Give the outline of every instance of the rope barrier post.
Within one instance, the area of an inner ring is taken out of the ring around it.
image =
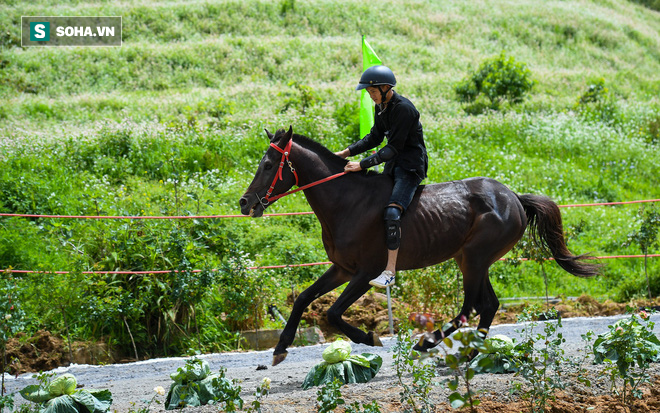
[[[391,301],[391,297],[390,286],[386,286],[387,303],[388,311],[389,325],[389,329],[390,335],[394,336],[393,321],[392,306]]]

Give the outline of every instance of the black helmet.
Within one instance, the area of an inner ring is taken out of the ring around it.
[[[393,87],[396,85],[396,79],[392,71],[388,67],[381,65],[378,65],[367,68],[363,73],[355,90],[361,90],[370,86],[385,85],[389,85]]]

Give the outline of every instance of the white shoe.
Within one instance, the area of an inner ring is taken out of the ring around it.
[[[370,285],[381,288],[385,288],[391,286],[395,284],[395,274],[391,271],[385,270],[377,277],[369,282]]]

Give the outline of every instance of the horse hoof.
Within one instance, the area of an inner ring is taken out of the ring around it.
[[[282,353],[273,355],[273,359],[272,366],[275,366],[281,363],[287,357],[288,353],[286,352]]]
[[[383,345],[379,337],[375,332],[372,331],[368,333],[371,336],[372,340],[372,346],[383,347]]]
[[[435,348],[439,343],[435,339],[432,333],[425,333],[420,339],[418,343],[412,349],[421,353],[427,353],[431,349]]]

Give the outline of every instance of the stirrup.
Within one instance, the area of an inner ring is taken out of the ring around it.
[[[391,286],[395,284],[395,274],[391,271],[385,270],[377,277],[369,282],[370,285],[380,288],[385,288]]]

